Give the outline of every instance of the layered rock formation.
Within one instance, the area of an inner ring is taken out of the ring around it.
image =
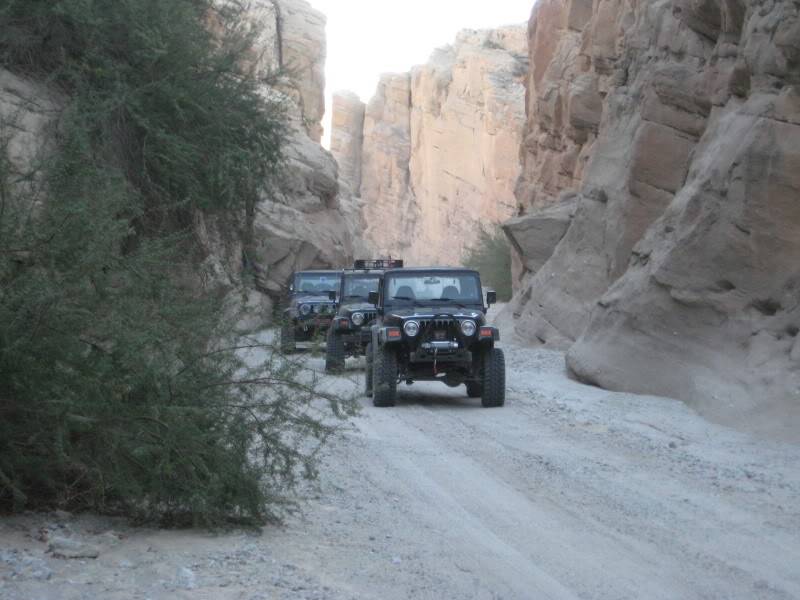
[[[357,195],[360,190],[361,178],[364,125],[366,107],[356,94],[344,91],[333,93],[332,102],[332,114],[331,151],[339,167],[339,178],[342,185],[347,187],[350,192]]]
[[[247,325],[254,326],[270,315],[271,302],[280,298],[293,271],[308,268],[337,268],[352,262],[354,251],[354,238],[360,227],[358,206],[348,194],[339,194],[337,166],[332,156],[318,144],[322,133],[321,121],[324,111],[325,17],[303,0],[259,0],[249,5],[249,16],[259,34],[252,53],[252,63],[244,66],[256,77],[267,79],[278,70],[283,74],[269,87],[265,87],[265,94],[282,93],[289,120],[290,135],[285,155],[286,165],[281,180],[274,183],[257,204],[251,222],[247,224],[249,243],[234,239],[206,220],[199,224],[200,239],[208,244],[208,261],[223,283],[232,287],[255,317]],[[244,263],[255,270],[258,294],[237,285]]]
[[[352,180],[351,169],[342,170],[343,180],[363,198],[366,241],[378,254],[400,256],[409,264],[460,264],[464,251],[480,224],[497,223],[513,215],[515,208],[513,185],[519,173],[518,152],[524,120],[524,87],[522,83],[527,64],[525,30],[519,26],[487,31],[463,31],[453,45],[436,51],[427,64],[414,68],[411,73],[383,75],[374,96],[365,109],[363,130],[346,114],[353,104],[334,105],[334,138],[359,140],[362,148],[360,182]],[[354,162],[334,146],[334,154],[342,165]]]
[[[411,157],[411,79],[409,74],[389,74],[381,77],[375,94],[367,106],[364,121],[360,196],[364,202],[364,217],[367,227],[364,236],[376,256],[388,256],[403,257],[408,265],[415,264],[409,254],[415,238],[415,226],[420,218],[420,210],[412,190],[409,170]]]
[[[251,328],[265,325],[271,317],[273,301],[280,297],[292,272],[297,269],[340,267],[353,261],[355,233],[362,228],[359,205],[347,193],[339,195],[336,161],[319,144],[324,103],[325,18],[304,0],[257,0],[247,5],[247,19],[257,34],[247,61],[240,66],[247,73],[265,81],[264,94],[282,99],[289,121],[289,136],[282,179],[274,182],[246,218],[228,214],[214,217],[198,212],[195,216],[194,235],[204,250],[204,258],[197,271],[186,276],[205,288],[228,293],[231,309],[246,308],[243,327]],[[48,91],[42,85],[0,70],[0,118],[11,164],[22,171],[29,168],[46,138],[46,127],[59,110]],[[256,290],[247,284],[243,275],[245,267],[256,274]],[[221,34],[219,22],[212,13],[208,18],[209,28]],[[219,0],[218,6],[225,7],[228,0]]]
[[[524,338],[569,349],[568,364],[575,376],[606,388],[680,397],[715,418],[796,438],[800,419],[800,295],[800,20],[797,4],[787,0],[656,0],[644,3],[615,0],[539,0],[529,26],[531,58],[522,176],[516,191],[522,214],[505,228],[520,252],[518,292],[509,310]]]

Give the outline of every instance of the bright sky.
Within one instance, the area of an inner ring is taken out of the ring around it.
[[[413,65],[424,63],[435,48],[453,42],[458,31],[465,28],[482,29],[527,22],[535,0],[309,0],[312,5],[327,16],[327,29],[326,96],[329,109],[331,93],[344,89],[356,92],[366,103],[374,93],[380,73],[408,71]],[[329,145],[330,109],[325,118],[325,146]]]

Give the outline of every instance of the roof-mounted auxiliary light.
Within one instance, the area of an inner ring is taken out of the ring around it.
[[[404,268],[403,260],[397,259],[372,259],[370,260],[356,260],[354,264],[354,270],[383,270]]]

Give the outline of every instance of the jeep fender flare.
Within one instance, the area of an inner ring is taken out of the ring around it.
[[[372,326],[372,338],[373,348],[383,347],[388,344],[397,344],[402,342],[402,329],[397,327],[377,326]],[[390,338],[388,332],[392,330],[400,332],[400,336],[396,338]]]

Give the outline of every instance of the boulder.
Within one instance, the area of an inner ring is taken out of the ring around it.
[[[508,220],[503,224],[503,228],[517,253],[524,261],[523,265],[524,271],[516,276],[520,279],[528,273],[534,274],[549,260],[558,244],[563,238],[570,224],[577,206],[577,196],[573,195],[570,199],[555,206],[542,209],[538,211]]]
[[[59,536],[51,536],[49,539],[48,550],[55,558],[70,559],[96,559],[100,554],[100,547],[81,540]]]

